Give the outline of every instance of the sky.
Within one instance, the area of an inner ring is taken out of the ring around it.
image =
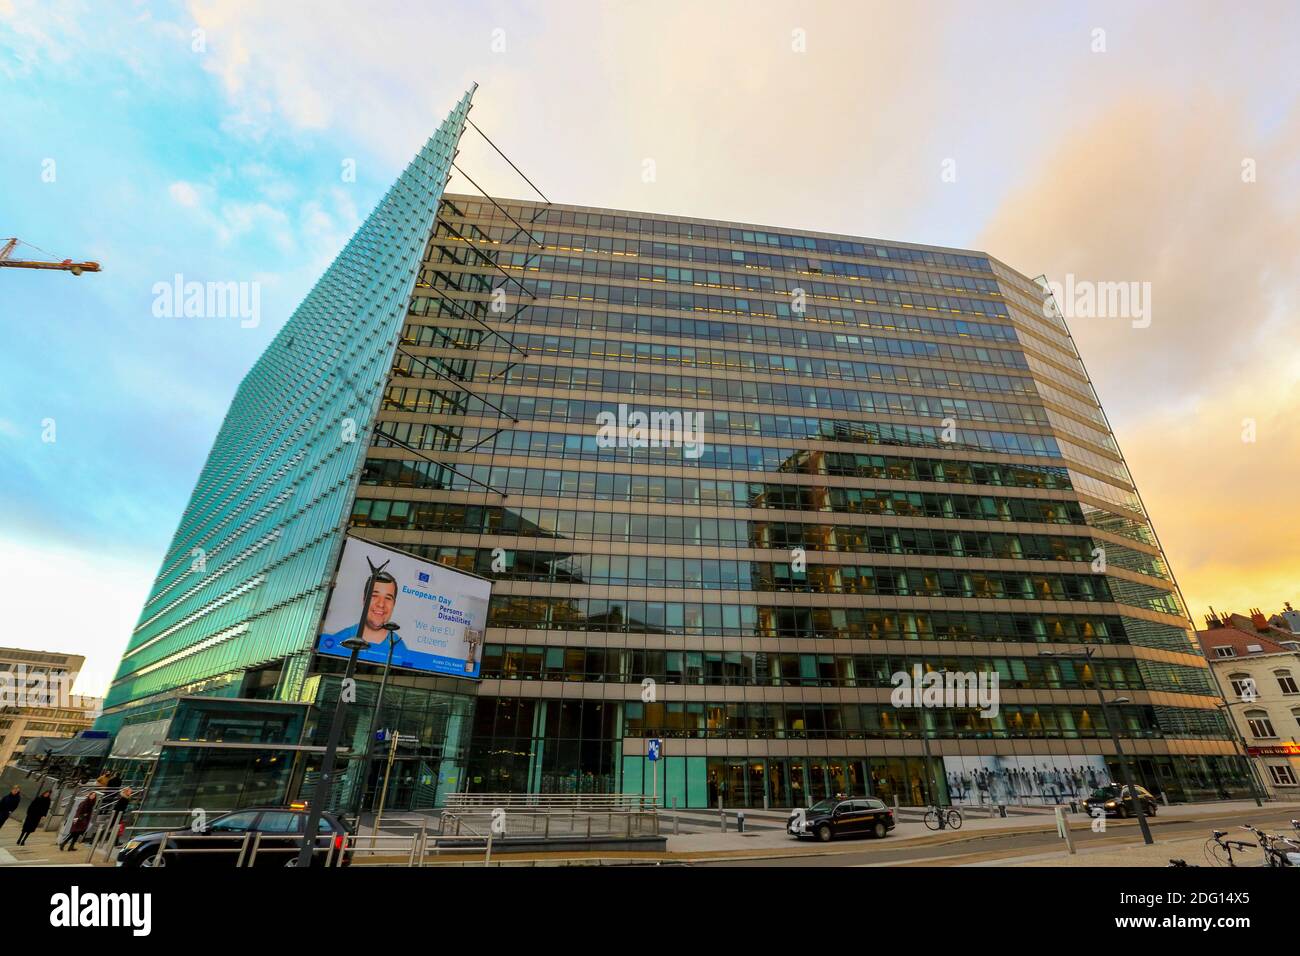
[[[1297,499],[1300,480],[1300,8],[1291,2],[1122,4],[777,2],[533,3],[477,2],[36,2],[0,0],[0,237],[18,236],[31,257],[99,260],[101,274],[0,271],[0,618],[10,623],[0,644],[85,654],[80,693],[106,688],[237,384],[337,251],[467,87],[479,83],[472,118],[552,200],[984,250],[1029,276],[1150,285],[1150,324],[1076,315],[1070,327],[1197,623],[1207,609],[1274,611],[1300,598]],[[258,284],[259,320],[157,316],[154,286],[183,279]],[[471,131],[457,163],[493,195],[529,197],[528,187]]]

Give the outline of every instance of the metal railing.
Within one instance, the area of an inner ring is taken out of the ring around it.
[[[575,840],[660,836],[660,816],[654,810],[504,807],[444,810],[439,819],[439,834],[457,836],[467,832],[481,835],[490,832],[513,839],[532,839],[541,842],[560,839]]]
[[[327,867],[376,865],[422,867],[427,856],[439,857],[446,853],[482,853],[486,862],[490,860],[493,834],[474,831],[458,835],[437,834],[430,829],[428,817],[420,817],[415,821],[385,819],[384,830],[406,830],[406,833],[371,832],[351,834],[323,834],[318,837],[318,857],[323,853],[323,865]],[[153,866],[165,865],[166,856],[180,852],[210,854],[223,853],[233,857],[235,867],[251,867],[283,855],[286,867],[296,860],[302,835],[250,831],[244,834],[237,846],[231,844],[236,834],[211,834],[170,828],[186,823],[193,818],[193,810],[152,810],[142,812],[145,817],[171,818],[163,823],[152,821],[147,825],[137,822],[125,829],[124,843],[134,834],[167,830],[167,835],[151,858]],[[93,862],[95,854],[106,848],[105,861],[110,858],[114,843],[104,838],[96,842],[87,861]],[[219,841],[224,845],[217,847],[203,847],[204,841]],[[277,841],[275,845],[266,845],[271,840]]]
[[[445,807],[439,818],[439,834],[459,835],[467,830],[481,834],[493,831],[499,838],[545,841],[558,839],[579,840],[660,836],[660,815],[652,797],[639,794],[607,793],[568,794],[459,793],[447,795]]]
[[[657,807],[653,798],[647,795],[614,793],[562,794],[481,793],[456,793],[446,795],[445,808],[450,810],[503,808],[507,810],[546,809],[617,811],[652,811]]]

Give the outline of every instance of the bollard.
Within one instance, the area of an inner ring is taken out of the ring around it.
[[[737,832],[743,834],[745,831],[745,815],[743,811],[738,811],[736,816]]]
[[[720,804],[719,809],[719,814],[720,828],[722,833],[726,833],[726,821],[725,812]]]
[[[1054,809],[1054,813],[1057,825],[1059,837],[1065,840],[1069,854],[1074,855],[1076,851],[1071,837],[1069,827],[1064,814],[1064,807],[1058,804]]]
[[[672,801],[673,817],[673,835],[679,835],[677,807],[677,797],[673,797]]]
[[[1007,812],[1007,808],[1005,804],[999,804],[997,808],[1000,818],[1007,818],[1008,814]]]

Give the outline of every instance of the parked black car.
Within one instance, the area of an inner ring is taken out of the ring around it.
[[[133,835],[118,852],[117,865],[125,867],[194,867],[213,868],[234,867],[239,861],[247,833],[261,834],[253,866],[259,867],[296,867],[307,811],[296,806],[247,808],[220,815],[199,830],[177,828]],[[322,812],[313,866],[323,866],[327,853],[332,845],[337,855],[350,831],[338,814]],[[159,858],[159,845],[165,840],[168,850]],[[348,855],[344,854],[341,865],[349,865]],[[246,854],[252,858],[252,839]]]
[[[1116,816],[1123,818],[1131,816],[1131,810],[1128,787],[1122,787],[1116,783],[1096,789],[1084,802],[1084,810],[1090,815],[1096,815],[1095,811],[1099,809],[1107,816]],[[1149,791],[1140,786],[1135,786],[1136,794],[1142,804],[1144,815],[1155,816],[1157,812],[1157,800]]]
[[[826,843],[837,837],[869,835],[879,838],[885,837],[896,825],[892,810],[881,801],[873,798],[823,799],[806,810],[796,809],[787,821],[787,831],[800,839],[812,837]]]

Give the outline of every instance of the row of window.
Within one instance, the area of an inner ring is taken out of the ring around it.
[[[876,528],[880,534],[914,533],[911,538],[877,538],[879,545],[872,545],[869,526],[717,518],[686,515],[655,515],[590,509],[512,508],[438,501],[411,501],[359,498],[354,501],[352,523],[358,527],[635,542],[654,542],[733,547],[774,548],[801,547],[832,551],[899,553],[971,554],[987,551],[998,556],[1020,557],[1030,553],[1061,554],[1055,546],[1034,551],[999,538],[982,539],[993,533]],[[1074,503],[1044,500],[925,494],[918,492],[855,492],[845,489],[845,513],[990,521],[1080,524]]]
[[[1010,318],[1004,303],[953,296],[883,289],[872,286],[836,284],[813,277],[819,273],[791,276],[755,270],[738,272],[610,259],[577,257],[535,252],[498,252],[489,258],[495,259],[495,267],[506,273],[582,276],[606,284],[612,282],[648,282],[742,293],[762,293],[791,296],[791,312],[797,316],[815,299],[843,302],[889,303],[895,295],[900,298],[893,304],[955,312],[972,313]],[[434,266],[424,266],[421,277],[441,279],[446,286],[467,291],[481,291],[483,285],[501,283],[495,272],[449,273],[435,266],[450,263],[463,268],[492,269],[477,253],[445,247]],[[1014,331],[1008,324],[1007,333],[998,337],[1005,341],[1018,341]],[[847,266],[883,274],[886,270],[870,266]],[[805,297],[797,306],[792,302],[800,293]],[[854,278],[836,270],[830,273]],[[764,303],[763,308],[771,308],[772,303]]]
[[[1263,711],[1246,711],[1243,715],[1246,720],[1252,736],[1258,738],[1275,738],[1279,736],[1267,712]],[[1292,715],[1298,724],[1300,722],[1300,709],[1292,710]]]
[[[1032,614],[950,611],[905,611],[865,608],[819,608],[717,603],[624,601],[615,599],[511,595],[494,595],[490,605],[490,626],[533,629],[758,637],[1020,642],[1129,643],[1125,624],[1115,615]],[[1191,648],[1185,632],[1165,625],[1153,625],[1165,630],[1171,649],[1179,649],[1174,640],[1181,639],[1181,648]],[[1159,632],[1152,632],[1142,644],[1156,647]],[[421,553],[419,546],[409,549]]]
[[[1088,705],[1001,705],[996,715],[984,717],[977,708],[943,708],[920,711],[883,704],[783,702],[688,702],[623,702],[609,707],[622,709],[622,737],[639,737],[761,739],[896,739],[921,737],[923,721],[926,737],[946,739],[1093,738],[1111,735],[1102,708]],[[1227,730],[1218,712],[1179,708],[1118,705],[1109,709],[1118,735],[1132,738],[1189,737],[1226,737]]]
[[[1260,693],[1255,679],[1248,674],[1237,673],[1228,675],[1232,687],[1238,698],[1244,700],[1257,699]],[[1285,695],[1292,695],[1300,693],[1300,689],[1297,684],[1289,669],[1282,668],[1272,672],[1281,692]]]
[[[493,579],[604,586],[719,588],[762,591],[781,590],[849,593],[851,584],[862,585],[858,568],[812,564],[803,572],[792,571],[789,565],[692,558],[669,558],[616,555],[585,555],[447,546],[438,546],[438,561]],[[1130,604],[1116,591],[1113,599]],[[851,593],[880,593],[856,591]]]
[[[653,288],[646,285],[624,286],[599,283],[525,277],[507,287],[511,298],[519,288],[527,298],[601,302],[612,305],[746,316],[789,318],[797,314],[792,297],[775,301],[728,295],[709,294]],[[874,306],[920,309],[1007,319],[1010,313],[1004,303],[958,296],[935,295],[866,287],[841,290],[848,294],[836,296],[837,287],[827,283],[809,282],[807,292],[856,306]],[[422,285],[437,276],[435,270],[423,268],[419,280]]]
[[[541,680],[640,684],[647,679],[664,684],[868,688],[892,688],[895,673],[911,674],[917,665],[926,673],[937,670],[997,674],[1000,689],[1091,689],[1100,684],[1103,688],[1202,693],[1212,693],[1207,669],[1169,665],[1161,673],[1144,674],[1139,661],[1131,659],[1099,659],[1089,662],[1031,657],[961,657],[927,658],[892,655],[781,654],[741,650],[714,651],[584,647],[556,647],[486,644],[482,655],[482,675],[484,679]]]
[[[920,611],[873,608],[822,608],[682,602],[624,601],[607,599],[512,595],[496,595],[490,605],[490,626],[522,629],[633,633],[668,633],[700,636],[904,640],[1088,643],[1124,643],[1196,654],[1187,630],[1173,625],[1111,615],[1021,614],[935,610]],[[437,546],[412,546],[411,551],[424,555]]]
[[[665,259],[687,262],[726,265],[748,269],[846,276],[901,285],[911,285],[1001,296],[1002,292],[996,279],[982,276],[968,276],[805,256],[793,256],[720,247],[596,235],[558,230],[538,230],[530,228],[526,235],[513,226],[472,226],[474,248],[495,263],[510,261],[517,265],[555,257],[555,253],[604,254],[625,259]],[[466,236],[466,228],[440,223],[430,244],[427,259],[433,258],[435,248],[450,253],[465,242],[451,230]],[[492,248],[493,244],[528,247],[528,252],[512,254]],[[463,250],[466,259],[479,258],[475,253]],[[545,255],[538,255],[538,246],[553,251]]]
[[[738,563],[712,559],[651,557],[620,555],[586,555],[438,545],[429,547],[429,557],[448,566],[500,580],[521,580],[552,583],[608,586],[734,588],[753,590],[773,590],[771,573],[745,562]],[[1138,560],[1113,563],[1139,572],[1167,578],[1163,566],[1138,566]],[[1110,544],[1104,553],[1108,556],[1126,550]],[[807,586],[795,588],[788,583],[780,589],[807,590]],[[1139,559],[1148,557],[1135,552],[1126,552]],[[873,539],[881,532],[873,528],[870,532]],[[756,586],[762,580],[767,586]]]
[[[958,268],[992,274],[993,270],[988,260],[982,257],[895,246],[885,246],[870,242],[807,236],[786,232],[773,232],[627,215],[568,210],[556,207],[543,207],[505,204],[498,210],[495,204],[460,198],[444,199],[439,216],[508,221],[507,230],[513,230],[515,221],[528,224],[529,230],[560,226],[674,237],[802,250],[917,264],[942,268]]]
[[[719,369],[867,382],[870,373],[866,363],[782,352],[765,352],[572,336],[516,333],[504,340],[496,336],[484,337],[475,354],[491,351],[513,351],[511,346],[541,355],[597,359],[609,362],[654,363],[699,369]],[[985,367],[1029,369],[1023,353],[1008,350],[922,340],[867,336],[845,335],[843,347],[837,350],[891,358],[962,362]]]
[[[391,387],[385,392],[384,408],[414,413],[493,417],[503,413],[515,419],[569,423],[592,423],[601,412],[611,411],[611,400],[597,401],[558,397],[495,395],[487,401],[469,393],[440,389]],[[966,399],[838,389],[820,389],[839,402],[812,408],[841,409],[864,413],[952,419],[958,426],[967,421],[997,422],[1042,427],[1052,426],[1045,409],[1039,406]],[[713,410],[707,406],[697,411],[702,415],[703,427],[708,434],[726,433],[783,437],[818,437],[824,433],[852,432],[855,421]],[[414,375],[428,370],[418,362],[399,357],[399,362]],[[624,402],[630,410],[650,414],[654,409]],[[431,361],[442,366],[438,358]]]
[[[480,453],[564,459],[662,462],[706,468],[765,471],[789,470],[787,462],[808,449],[737,445],[704,441],[704,435],[675,447],[600,447],[595,427],[587,434],[570,434],[509,429],[456,428],[430,423],[385,421],[377,424],[374,445],[385,448],[391,439],[401,446],[456,452],[462,450]],[[976,450],[1002,454],[1062,458],[1056,439],[1045,435],[962,428],[953,435],[943,427],[884,423],[856,423],[852,434],[819,436],[820,440],[913,447]]]
[[[636,394],[681,394],[712,398],[779,403],[782,395],[817,395],[821,392],[784,392],[777,389],[798,387],[770,383],[664,375],[595,369],[572,369],[572,376],[553,382],[560,387],[583,387],[593,390],[629,392]],[[1037,396],[1037,389],[1032,378],[993,373],[921,366],[865,363],[867,383]],[[519,325],[555,325],[570,329],[587,327],[641,333],[640,323],[676,321],[632,314],[593,312],[534,305],[519,321]],[[486,336],[496,336],[477,327],[440,325],[408,324],[403,329],[403,344],[461,349],[478,349]],[[736,326],[698,320],[695,324],[712,332],[714,325],[728,329],[749,329],[755,341],[777,343],[760,335],[765,326]],[[453,320],[463,317],[444,299],[416,299],[421,303],[442,303],[441,316]],[[530,383],[534,380],[498,375],[494,380],[509,384]],[[733,340],[722,334],[702,334],[697,337],[713,342]],[[572,321],[575,316],[592,316],[590,327]],[[815,347],[839,349],[838,341]],[[603,316],[609,323],[593,324]],[[807,404],[793,399],[785,404]],[[740,386],[739,390],[726,387],[731,384]],[[549,320],[555,314],[564,319]],[[680,320],[683,325],[693,320]]]
[[[576,470],[465,465],[460,476],[428,460],[370,459],[366,461],[361,483],[446,490],[474,490],[485,485],[509,493],[574,495],[604,500],[643,501],[793,510],[857,512],[875,505],[858,503],[893,498],[894,492],[800,484],[750,482]],[[831,452],[803,453],[782,470],[790,473],[889,480],[935,482],[1043,489],[1071,489],[1070,477],[1066,468]],[[1004,513],[1001,505],[980,505],[978,511],[992,518]],[[1063,507],[1079,509],[1075,502],[1053,502]],[[1071,517],[1070,523],[1082,523],[1081,518]],[[922,502],[908,507],[930,507]],[[900,506],[892,504],[878,514]]]
[[[450,564],[478,573],[507,579],[596,584],[630,584],[634,586],[708,586],[707,582],[748,581],[761,579],[764,573],[756,562],[721,559],[686,558],[633,555],[577,554],[566,552],[443,546]],[[769,535],[751,543],[752,547],[785,550],[804,548],[808,558],[821,551],[999,559],[1089,562],[1095,560],[1094,544],[1090,538],[1065,538],[1037,535],[1006,535],[902,529],[800,525],[774,525]]]

